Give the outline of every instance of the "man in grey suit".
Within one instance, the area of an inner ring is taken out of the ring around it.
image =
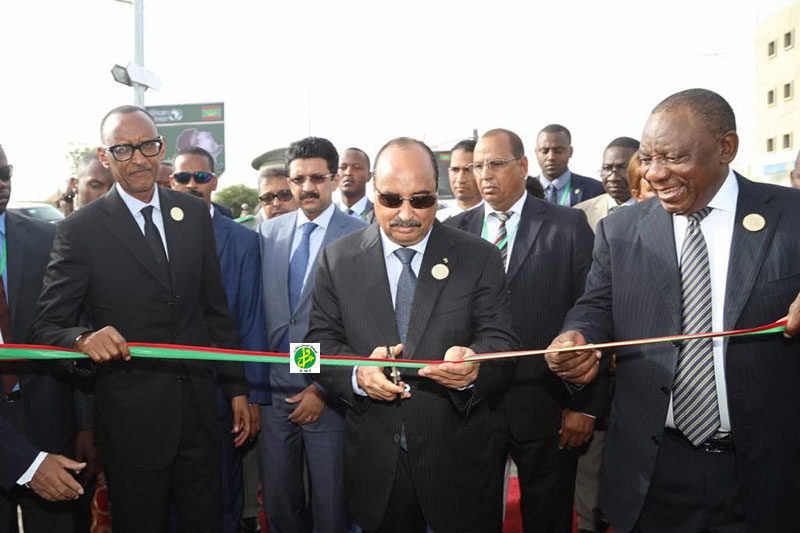
[[[784,531],[796,529],[796,497],[800,492],[800,342],[792,337],[800,331],[800,191],[749,181],[729,169],[739,147],[733,110],[721,96],[705,89],[692,89],[669,96],[654,109],[645,126],[640,151],[642,174],[658,197],[627,208],[599,223],[586,291],[568,315],[562,332],[552,346],[621,340],[759,326],[789,314],[788,334],[641,345],[617,349],[616,394],[612,404],[604,468],[601,479],[601,507],[615,531]],[[550,368],[563,378],[582,384],[594,378],[599,354],[583,351],[546,355]]]
[[[274,533],[331,532],[348,531],[349,525],[344,501],[342,436],[344,423],[340,405],[327,398],[325,390],[304,374],[290,374],[288,365],[274,365],[270,373],[271,405],[261,407],[262,432],[258,442],[264,506],[270,529]],[[363,221],[339,211],[332,202],[332,194],[339,183],[337,151],[331,142],[323,138],[309,137],[291,144],[286,155],[290,186],[300,210],[263,222],[260,226],[264,298],[269,350],[287,354],[291,342],[302,342],[307,330],[316,270],[315,265],[319,251],[333,241],[367,225]],[[311,490],[310,510],[305,498],[303,472],[307,461]]]

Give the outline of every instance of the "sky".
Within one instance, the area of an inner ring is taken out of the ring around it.
[[[737,114],[741,144],[736,167],[745,171],[753,152],[754,46],[756,24],[790,2],[786,0],[635,0],[528,2],[501,0],[355,1],[145,0],[145,67],[161,76],[162,88],[145,94],[146,105],[225,102],[226,170],[219,187],[241,182],[255,187],[256,173],[249,164],[255,156],[311,134],[328,138],[340,149],[357,145],[372,155],[390,138],[405,135],[422,139],[435,149],[449,149],[457,140],[500,126],[519,133],[531,158],[531,174],[539,171],[533,156],[537,131],[550,122],[562,123],[572,131],[574,152],[570,169],[594,177],[608,141],[622,135],[639,138],[648,113],[664,96],[689,87],[703,87],[722,93]],[[4,0],[0,5],[2,65],[0,140],[14,168],[12,200],[44,200],[71,174],[66,153],[73,147],[99,145],[99,122],[107,110],[133,101],[133,90],[112,80],[110,67],[133,60],[133,6],[114,0]]]

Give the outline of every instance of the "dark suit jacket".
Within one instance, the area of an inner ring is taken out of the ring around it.
[[[464,391],[449,390],[409,370],[403,371],[404,380],[411,385],[412,398],[399,402],[377,402],[352,392],[352,367],[326,367],[315,377],[351,408],[347,410],[345,444],[345,485],[351,517],[364,529],[375,530],[382,520],[391,491],[400,448],[400,426],[404,423],[409,461],[419,501],[429,526],[436,532],[492,531],[495,523],[486,527],[487,520],[501,520],[482,493],[492,473],[488,453],[491,438],[492,408],[504,391],[513,371],[513,364],[484,363],[474,387]],[[433,227],[420,268],[408,331],[405,357],[442,360],[445,351],[453,345],[470,346],[477,354],[515,349],[517,342],[509,327],[510,317],[499,252],[488,243],[436,222]],[[320,343],[324,354],[369,355],[375,347],[399,343],[378,225],[372,225],[324,248],[319,260],[307,341]],[[433,279],[431,268],[447,260],[450,275],[442,280]]]
[[[92,427],[86,409],[82,408],[76,413],[76,406],[81,406],[74,396],[73,379],[65,370],[63,365],[40,361],[1,363],[0,371],[18,374],[20,382],[22,416],[18,430],[37,448],[50,452],[73,456],[77,428]],[[11,336],[7,343],[26,343],[30,340],[27,334],[37,308],[37,303],[55,232],[55,226],[23,215],[7,212],[6,217],[8,288]],[[0,416],[9,408],[4,395],[0,395]]]
[[[7,422],[0,416],[0,488],[10,490],[16,483],[16,482],[31,465],[39,452],[21,435]]]
[[[225,216],[215,208],[212,220],[223,285],[226,293],[229,310],[236,325],[241,349],[249,351],[267,351],[268,345],[261,291],[261,265],[259,235],[254,231],[246,228]],[[250,403],[271,404],[269,389],[269,365],[258,363],[244,363],[249,391],[249,399]]]
[[[728,339],[725,371],[732,430],[736,444],[737,469],[749,531],[786,531],[796,522],[796,507],[800,484],[800,342],[777,335],[732,338]],[[564,330],[580,330],[591,343],[675,334],[681,331],[681,293],[672,217],[653,199],[625,209],[599,222],[593,260],[585,294],[566,318]],[[753,183],[737,175],[739,190],[724,306],[725,329],[757,327],[786,315],[790,304],[800,291],[800,191],[777,186]],[[612,405],[601,490],[601,509],[617,530],[628,530],[634,526],[648,491],[664,427],[680,349],[672,344],[652,344],[618,349],[616,392]],[[743,218],[755,212],[767,220],[764,229],[753,233],[742,226]]]
[[[569,202],[569,206],[574,206],[581,202],[595,197],[605,193],[604,187],[601,181],[571,172],[571,176]],[[537,177],[532,177],[528,176],[527,181],[540,179]]]
[[[228,207],[224,205],[213,202],[212,203],[215,209],[215,213],[218,212],[225,217],[232,219],[234,218],[232,210]]]
[[[565,316],[576,300],[582,295],[591,260],[593,234],[582,211],[562,207],[528,195],[522,211],[520,224],[515,239],[506,276],[506,284],[512,311],[512,324],[523,350],[545,348],[559,332]],[[543,357],[527,357],[519,360],[513,383],[505,398],[509,429],[515,440],[522,442],[556,435],[561,427],[561,415],[564,407],[596,416],[602,416],[607,398],[607,387],[597,383],[571,395],[564,383],[550,371]],[[485,208],[468,211],[447,221],[448,224],[479,236],[482,232]]]
[[[228,312],[208,209],[202,201],[185,194],[158,188],[169,255],[170,279],[163,279],[141,231],[115,188],[105,196],[74,213],[58,225],[50,263],[45,274],[38,314],[32,328],[32,337],[37,343],[72,348],[76,337],[87,329],[78,325],[80,313],[84,308],[89,321],[96,330],[113,325],[127,341],[237,348],[236,330]],[[164,468],[174,460],[181,432],[183,382],[188,377],[202,417],[212,439],[217,440],[219,432],[215,392],[215,365],[228,396],[247,394],[241,363],[212,364],[205,362],[136,359],[130,362],[118,361],[99,365],[96,389],[97,432],[105,463],[119,470],[152,470]],[[178,222],[170,214],[173,207],[181,210],[184,218]]]

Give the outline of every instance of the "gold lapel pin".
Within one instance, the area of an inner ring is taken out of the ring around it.
[[[574,188],[574,192],[577,196],[578,195],[581,193],[581,189],[580,188],[576,188],[575,190]]]
[[[431,275],[437,280],[442,280],[446,279],[449,275],[449,269],[445,264],[440,263],[433,266],[431,270]]]
[[[182,209],[179,207],[172,207],[170,211],[170,215],[173,220],[177,222],[178,222],[182,221],[184,217],[184,213]]]
[[[753,232],[757,232],[761,230],[765,227],[766,223],[765,219],[762,215],[755,213],[751,213],[744,217],[743,222],[743,226],[749,231]]]

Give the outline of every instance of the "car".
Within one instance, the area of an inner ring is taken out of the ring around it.
[[[40,202],[18,201],[13,201],[8,203],[7,210],[50,223],[56,223],[64,218],[63,213],[50,203]]]

